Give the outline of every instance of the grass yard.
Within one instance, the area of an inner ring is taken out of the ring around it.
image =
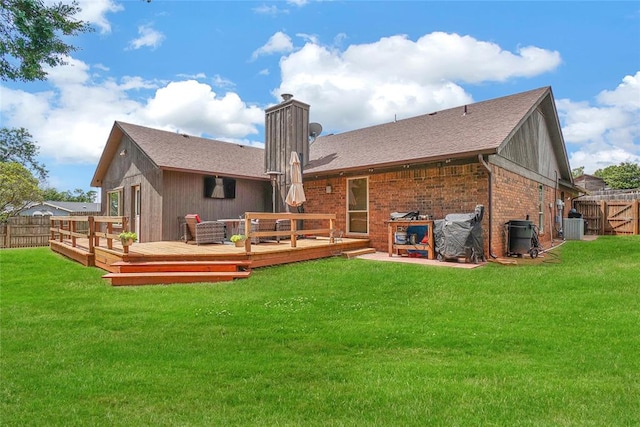
[[[257,426],[635,426],[640,424],[640,237],[601,237],[593,242],[567,242],[542,265],[508,266],[493,264],[471,270],[337,258],[254,270],[250,279],[220,284],[130,287],[112,287],[100,278],[104,271],[79,265],[45,249],[0,250],[0,423],[4,426]]]

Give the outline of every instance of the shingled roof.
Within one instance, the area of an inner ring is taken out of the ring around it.
[[[115,155],[122,137],[126,135],[139,147],[159,169],[216,175],[249,179],[268,180],[268,176],[264,174],[264,149],[160,130],[132,124],[116,121],[110,134],[92,181],[92,186],[99,186],[102,179],[106,173],[109,164]]]
[[[334,173],[340,171],[356,170],[371,167],[390,167],[400,165],[431,162],[451,158],[459,158],[473,156],[480,154],[495,154],[503,143],[516,131],[519,126],[547,97],[552,100],[550,86],[538,89],[436,112],[415,117],[334,135],[321,136],[314,143],[310,151],[310,161],[303,172],[308,175]],[[547,119],[555,122],[550,123],[552,131],[559,126],[555,118]]]

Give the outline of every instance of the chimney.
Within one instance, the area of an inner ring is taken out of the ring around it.
[[[292,150],[297,152],[300,158],[302,170],[309,160],[309,105],[294,99],[292,94],[281,94],[283,99],[281,103],[273,106],[265,110],[265,172],[278,172],[282,174],[277,176],[277,194],[275,212],[282,212],[280,208],[284,206],[284,199],[291,181],[290,167],[289,162]]]

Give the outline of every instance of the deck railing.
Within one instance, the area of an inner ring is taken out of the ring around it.
[[[251,239],[271,236],[282,237],[290,237],[291,247],[296,247],[298,236],[319,235],[326,235],[334,244],[334,237],[339,234],[335,228],[336,214],[330,214],[277,213],[247,212],[244,217],[246,234],[245,249],[247,253],[251,253]],[[88,252],[94,254],[94,248],[100,246],[100,239],[106,239],[107,249],[114,250],[113,241],[118,239],[118,232],[128,230],[128,218],[124,216],[52,216],[50,229],[51,235],[50,239],[62,243],[69,243],[75,249],[78,245],[78,239],[88,239]],[[290,230],[280,231],[276,230],[262,231],[251,231],[251,220],[290,220]],[[307,229],[298,227],[298,221],[307,221],[313,225],[327,221],[328,227]],[[121,248],[123,253],[128,254],[129,249],[126,245]]]
[[[294,213],[276,213],[254,212],[247,212],[244,217],[244,228],[247,238],[245,241],[245,249],[247,253],[251,253],[251,245],[252,237],[266,237],[270,236],[281,237],[289,236],[291,240],[291,247],[296,247],[298,236],[309,235],[325,235],[329,237],[331,243],[334,243],[334,238],[336,234],[335,224],[336,214],[316,214]],[[265,231],[251,231],[251,224],[252,220],[290,220],[290,230],[280,231],[275,231],[271,230]],[[298,221],[311,221],[314,225],[319,221],[328,221],[328,228],[302,229],[298,229]]]
[[[77,238],[88,239],[88,253],[94,253],[94,247],[100,245],[100,238],[105,238],[107,243],[107,248],[113,250],[113,239],[119,240],[118,235],[114,231],[115,225],[118,224],[117,231],[128,229],[128,218],[123,216],[50,216],[51,225],[50,229],[51,235],[50,239],[55,241],[64,242],[68,242],[72,247],[77,248]],[[124,245],[122,249],[123,253],[128,253],[128,246]],[[81,223],[84,227],[78,227]]]

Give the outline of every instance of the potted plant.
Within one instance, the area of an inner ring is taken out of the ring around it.
[[[128,246],[132,244],[133,242],[137,241],[137,235],[135,232],[127,231],[122,231],[118,236],[123,246]]]
[[[247,237],[245,235],[239,234],[235,234],[230,237],[230,241],[234,243],[236,247],[243,247],[244,245],[244,241],[245,241]]]

